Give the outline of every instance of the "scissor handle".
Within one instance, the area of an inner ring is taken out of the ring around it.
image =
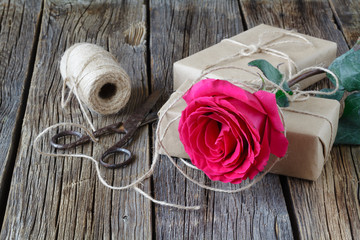
[[[50,143],[54,148],[60,149],[64,149],[73,148],[80,145],[87,143],[91,141],[91,137],[89,135],[85,135],[79,132],[66,130],[55,135],[51,138]],[[116,123],[115,123],[99,129],[93,133],[94,137],[97,138],[103,135],[105,135],[111,133],[125,134],[127,131],[125,130],[122,122],[118,122]],[[58,143],[58,139],[67,136],[75,136],[79,138],[75,141],[71,143],[65,144],[60,144]]]
[[[75,131],[63,131],[55,135],[51,138],[50,143],[54,148],[61,149],[66,149],[78,146],[79,145],[89,141],[90,139],[90,137],[86,135],[87,136],[85,136],[79,132]],[[59,138],[65,137],[66,136],[75,136],[79,138],[74,142],[66,144],[59,144],[58,141]]]
[[[99,162],[105,167],[107,168],[114,169],[124,167],[133,161],[134,159],[130,151],[124,148],[110,148],[102,155]],[[122,153],[126,155],[127,156],[125,160],[121,163],[117,163],[111,164],[104,161],[109,155],[115,154],[118,153]]]

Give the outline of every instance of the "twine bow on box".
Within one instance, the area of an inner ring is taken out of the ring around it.
[[[275,32],[270,32],[268,31],[261,34],[260,35],[257,43],[248,45],[231,39],[224,39],[220,42],[227,42],[241,47],[241,49],[233,54],[227,57],[221,59],[213,64],[206,66],[203,72],[212,68],[220,65],[228,61],[241,57],[246,57],[251,56],[257,53],[262,53],[274,56],[286,60],[288,65],[288,78],[291,78],[292,74],[292,65],[297,73],[298,67],[296,63],[291,59],[289,55],[284,52],[277,50],[272,47],[276,46],[290,44],[300,44],[304,46],[315,46],[309,40],[293,31],[289,32],[283,32],[279,31]],[[302,41],[290,40],[284,40],[280,41],[278,40],[284,37],[284,36],[288,36],[299,39]],[[276,34],[277,36],[273,38],[268,38],[272,34]]]

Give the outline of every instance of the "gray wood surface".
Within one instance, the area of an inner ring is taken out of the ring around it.
[[[206,205],[199,211],[175,211],[166,207],[155,206],[155,224],[156,236],[160,239],[247,239],[251,238],[258,239],[289,239],[293,236],[279,177],[274,175],[268,175],[258,184],[248,191],[236,194],[223,194],[204,190],[185,179],[172,165],[166,157],[162,157],[159,165],[159,169],[154,176],[154,194],[157,199],[165,199],[174,203],[190,205]],[[150,1],[150,48],[152,67],[152,84],[156,87],[165,85],[169,93],[172,88],[172,63],[178,60],[219,42],[223,39],[239,33],[244,30],[239,6],[237,1],[182,1]],[[231,184],[210,183],[203,175],[195,170],[185,171],[199,181],[206,182],[213,187],[231,188]]]
[[[99,44],[114,54],[131,77],[133,90],[129,105],[120,115],[105,117],[93,113],[91,118],[97,128],[125,118],[148,94],[148,86],[146,74],[146,47],[144,43],[138,46],[125,45],[125,31],[131,24],[142,20],[143,7],[141,3],[124,2],[114,3],[108,2],[96,3],[90,2],[65,4],[61,1],[46,1],[43,17],[39,44],[22,131],[18,155],[11,185],[11,189],[1,234],[2,239],[6,238],[73,239],[88,238],[95,239],[120,239],[125,236],[129,239],[148,239],[152,236],[150,203],[133,191],[111,191],[98,182],[94,166],[84,159],[70,158],[52,158],[41,156],[35,152],[32,146],[34,139],[42,129],[59,122],[85,123],[78,105],[75,101],[65,109],[60,108],[60,97],[62,82],[58,68],[61,55],[72,43],[85,41]],[[148,129],[144,126],[136,136],[136,140],[129,147],[140,159],[130,166],[121,170],[104,170],[103,175],[112,185],[126,185],[149,166],[149,146]],[[107,146],[111,146],[121,136],[111,135],[98,144],[91,144],[78,148],[74,152],[88,154],[98,158]],[[43,150],[50,150],[47,136],[42,142]],[[147,192],[150,188],[150,182],[146,181],[142,187]]]
[[[344,35],[347,42],[350,46],[353,46],[359,37],[360,21],[360,2],[357,0],[347,1],[349,0],[330,0],[329,2],[334,14],[335,22]]]
[[[41,1],[33,0],[27,1],[0,1],[0,134],[1,138],[0,145],[0,205],[6,206],[7,197],[10,187],[9,182],[11,178],[13,168],[17,149],[24,109],[25,109],[26,98],[31,77],[31,70],[33,64],[37,42],[38,28],[41,9]],[[0,224],[6,208],[2,207],[0,211]]]
[[[104,117],[91,112],[91,118],[97,128],[126,118],[153,89],[165,89],[166,93],[156,108],[164,103],[172,91],[172,64],[176,61],[259,24],[264,23],[284,28],[294,28],[303,33],[337,42],[339,48],[338,55],[348,50],[360,35],[359,1],[331,0],[270,1],[234,0],[225,1],[217,0],[168,0],[129,1],[101,0],[70,1],[52,0],[43,1],[13,0],[0,0],[0,153],[3,157],[0,161],[0,204],[7,207],[0,208],[1,239],[186,239],[358,239],[360,235],[360,196],[359,191],[360,159],[360,147],[335,146],[319,180],[313,182],[269,174],[259,183],[245,192],[236,194],[222,194],[203,190],[185,179],[165,157],[161,157],[152,179],[146,181],[140,187],[157,199],[184,205],[204,205],[200,211],[185,211],[154,205],[132,190],[124,191],[109,191],[98,181],[94,166],[85,159],[40,156],[34,150],[32,145],[37,134],[46,127],[59,122],[86,123],[75,100],[65,109],[60,108],[60,97],[62,82],[58,67],[61,56],[66,49],[74,43],[86,41],[99,44],[112,53],[131,77],[133,90],[129,105],[117,115]],[[135,163],[121,170],[103,170],[102,174],[111,184],[121,186],[129,183],[147,170],[151,162],[154,128],[144,127],[136,135],[136,139],[128,148],[138,156]],[[98,158],[106,148],[121,137],[110,134],[99,143],[77,148],[73,153],[84,153]],[[145,22],[147,34],[141,43],[128,36],[130,27],[141,21]],[[188,169],[187,173],[200,181],[215,187],[237,187],[210,181],[197,171]],[[43,150],[50,150],[47,135],[41,142]],[[313,87],[329,86],[325,80]]]
[[[294,234],[301,239],[355,239],[359,236],[360,226],[360,217],[359,198],[357,190],[359,186],[359,161],[353,158],[352,152],[359,151],[359,147],[334,147],[330,158],[326,164],[323,172],[318,180],[314,182],[306,181],[293,178],[286,178],[286,184],[284,184],[284,194],[288,196],[287,200],[292,218],[293,228]],[[326,0],[321,1],[315,1],[289,2],[275,1],[270,5],[262,5],[257,8],[249,1],[241,1],[244,13],[249,12],[244,16],[250,28],[260,23],[266,23],[285,28],[296,29],[300,32],[313,36],[334,41],[338,43],[338,56],[348,50],[346,40],[352,42],[352,36],[357,32],[355,31],[345,40],[337,25],[333,22],[334,16],[329,4]],[[329,86],[324,80],[316,85],[319,87]],[[358,23],[357,34],[360,34],[360,23]]]

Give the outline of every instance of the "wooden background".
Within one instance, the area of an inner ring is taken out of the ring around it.
[[[55,123],[69,121],[83,124],[84,119],[75,100],[68,108],[60,109],[60,96],[62,82],[58,67],[61,55],[72,44],[85,41],[99,44],[115,55],[132,79],[133,92],[129,105],[116,116],[102,116],[90,114],[95,126],[100,127],[126,118],[153,89],[167,89],[160,103],[164,103],[172,91],[172,63],[176,61],[234,35],[262,23],[284,28],[294,28],[302,33],[338,42],[338,55],[345,52],[353,45],[360,34],[360,4],[358,0],[293,0],[258,1],[244,0],[178,0],[119,1],[13,0],[0,0],[0,155],[0,211],[1,239],[104,239],[325,239],[359,239],[360,233],[360,147],[348,146],[334,147],[320,179],[313,182],[269,174],[259,183],[249,190],[236,194],[223,194],[203,190],[184,179],[165,158],[161,158],[153,177],[145,181],[141,188],[156,198],[174,203],[190,205],[207,205],[199,211],[185,211],[155,205],[133,191],[113,191],[106,188],[98,181],[94,167],[89,161],[72,158],[54,158],[42,156],[36,153],[32,146],[34,139],[41,130]],[[154,126],[141,129],[129,147],[137,156],[137,161],[125,169],[101,172],[112,185],[126,185],[147,170],[151,163]],[[75,153],[83,153],[99,157],[105,147],[115,142],[120,136],[109,136],[99,144],[90,144],[76,149]],[[147,36],[140,44],[127,35],[127,31],[133,24],[145,21]],[[186,170],[197,179],[213,186],[224,186],[218,183],[211,183],[201,174]],[[43,149],[48,149],[48,136],[42,142]]]

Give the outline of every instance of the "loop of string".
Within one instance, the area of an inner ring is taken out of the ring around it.
[[[42,131],[34,140],[34,149],[40,154],[50,157],[67,157],[84,158],[90,160],[95,166],[97,176],[100,182],[105,186],[110,189],[115,190],[120,190],[133,189],[151,201],[157,204],[164,206],[174,207],[179,209],[190,210],[196,210],[200,209],[200,206],[184,206],[176,204],[169,203],[164,201],[160,201],[155,199],[145,192],[138,187],[144,180],[152,176],[160,155],[157,151],[158,147],[155,147],[155,152],[153,156],[153,160],[151,165],[148,171],[143,174],[134,181],[127,185],[123,186],[115,186],[108,184],[101,174],[99,161],[92,157],[88,155],[84,154],[77,154],[69,153],[71,154],[55,153],[51,153],[42,151],[39,147],[39,142],[42,137],[51,130],[57,128],[61,126],[70,126],[77,127],[85,131],[90,137],[94,143],[96,139],[90,130],[80,124],[70,123],[59,123],[51,126]]]
[[[304,96],[306,97],[310,95],[322,95],[329,96],[335,94],[339,88],[339,80],[337,76],[330,70],[323,67],[313,66],[315,67],[309,67],[304,69],[300,71],[295,75],[293,76],[294,78],[302,74],[311,70],[321,70],[331,75],[335,81],[335,84],[334,89],[328,92],[324,92],[316,90],[309,90],[303,91],[299,90],[295,90],[293,95],[291,97],[289,94],[289,100],[292,101],[296,101],[300,97]]]

